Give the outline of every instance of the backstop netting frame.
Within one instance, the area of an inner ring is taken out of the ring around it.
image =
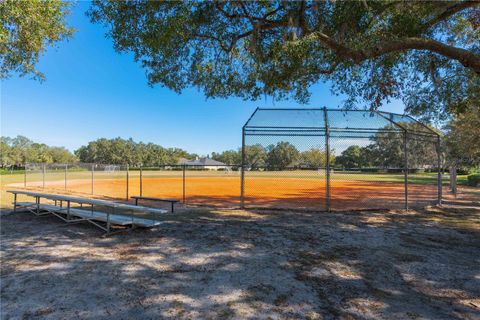
[[[277,108],[257,108],[242,128],[241,207],[260,207],[286,209],[340,210],[351,209],[388,209],[416,207],[442,203],[442,182],[440,134],[429,127],[409,116],[386,112],[364,110]],[[365,154],[365,164],[349,162],[348,154],[353,153]],[[251,159],[253,149],[263,153],[264,162]],[[262,200],[262,194],[277,194],[277,198],[270,196]],[[257,189],[270,188],[270,192],[262,192]],[[264,185],[257,182],[265,179]]]

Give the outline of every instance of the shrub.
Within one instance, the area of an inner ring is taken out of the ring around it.
[[[475,168],[469,167],[460,167],[458,168],[457,169],[457,175],[466,175],[475,174]]]
[[[468,175],[467,179],[468,183],[468,185],[473,186],[475,187],[480,186],[480,173],[475,173],[477,174],[472,174]]]
[[[25,169],[18,169],[4,168],[0,168],[0,175],[15,174],[24,174]]]
[[[411,168],[413,169],[409,169],[408,172],[412,174],[418,174],[425,173],[425,169],[417,168]]]

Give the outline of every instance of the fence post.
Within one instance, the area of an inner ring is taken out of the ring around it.
[[[450,183],[450,189],[452,193],[453,193],[456,198],[457,194],[457,171],[455,166],[451,166],[449,169]]]
[[[129,166],[127,163],[126,168],[126,199],[128,202],[129,196]]]
[[[242,141],[241,160],[241,183],[240,202],[240,208],[244,210],[244,192],[245,166],[245,127],[242,127]]]
[[[27,184],[27,165],[25,162],[24,167],[24,188],[26,188]]]
[[[94,192],[94,176],[95,164],[92,164],[91,167],[91,193],[93,196]]]
[[[45,189],[45,178],[46,164],[44,163],[42,167],[42,189]]]
[[[65,164],[65,175],[64,180],[65,178],[64,184],[64,188],[66,192],[67,189],[67,176],[68,168],[68,164]]]
[[[140,168],[140,196],[143,196],[143,171],[141,165]]]
[[[183,164],[182,173],[182,177],[183,195],[183,203],[185,206],[186,200],[186,164]]]
[[[438,205],[441,205],[442,201],[442,181],[441,162],[441,151],[440,136],[437,136],[437,160],[438,166],[437,185],[437,201]]]
[[[404,182],[405,204],[405,210],[408,210],[408,162],[408,141],[407,132],[405,129],[404,134]]]
[[[330,173],[330,139],[329,134],[328,113],[326,107],[324,107],[324,111],[325,133],[326,155],[326,211],[330,213],[331,207],[331,199],[330,178],[331,180]]]

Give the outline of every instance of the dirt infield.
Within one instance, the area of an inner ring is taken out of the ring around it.
[[[290,177],[286,176],[272,177],[257,177],[247,177],[245,184],[245,206],[255,207],[324,210],[325,206],[326,189],[324,177]],[[331,208],[337,210],[392,208],[404,208],[404,183],[373,181],[337,180],[331,182]],[[221,175],[201,176],[188,177],[185,184],[185,200],[188,205],[202,205],[218,207],[238,207],[240,203],[240,178],[235,175]],[[183,199],[183,178],[180,173],[178,176],[165,176],[143,177],[142,194],[146,196]],[[127,184],[125,179],[99,179],[94,182],[94,194],[114,198],[127,198]],[[437,189],[435,185],[409,184],[409,205],[413,207],[429,205],[436,201]],[[87,179],[73,179],[68,181],[68,190],[77,193],[90,195],[92,190],[92,181]],[[140,195],[140,180],[138,175],[133,175],[129,178],[128,196]],[[64,181],[50,181],[46,183],[46,190],[64,191]],[[34,182],[29,185],[40,187],[40,182]]]

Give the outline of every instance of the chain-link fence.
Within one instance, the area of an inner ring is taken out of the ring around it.
[[[408,116],[381,112],[321,109],[262,109],[258,108],[243,127],[242,152],[242,164],[244,169],[241,180],[242,206],[248,207],[288,208],[322,210],[375,209],[380,208],[389,209],[415,207],[439,203],[442,197],[439,139],[437,132]]]
[[[115,165],[80,163],[59,164],[27,163],[23,182],[14,184],[11,186],[44,190],[49,192],[78,194],[78,195],[127,200],[134,196],[154,197],[172,199],[176,199],[185,204],[199,206],[234,207],[240,207],[240,169],[238,165],[191,165],[175,164],[152,167],[130,167],[122,165]],[[150,204],[155,205],[154,201]]]
[[[25,166],[25,171],[23,184],[19,185],[28,188],[43,189],[60,192],[69,192],[87,195],[93,195],[116,198],[126,197],[128,195],[127,184],[129,172],[127,166],[116,165],[94,164],[77,162],[65,164],[55,163],[27,163]]]
[[[197,165],[175,164],[152,167],[132,167],[117,165],[78,163],[64,164],[27,164],[23,183],[24,187],[94,196],[129,200],[131,196],[140,196],[178,199],[186,205],[228,207],[251,207],[311,210],[320,211],[326,210],[385,209],[416,207],[439,203],[442,197],[439,135],[428,127],[407,116],[380,112],[331,110],[327,109],[257,109],[243,128],[241,156],[242,162],[234,165]]]

